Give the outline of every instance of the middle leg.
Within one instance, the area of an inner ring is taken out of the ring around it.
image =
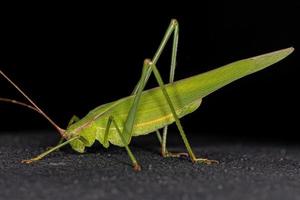
[[[104,139],[104,145],[107,145],[108,148],[108,136],[111,125],[112,124],[114,125],[121,139],[128,154],[132,162],[133,169],[136,171],[141,171],[141,167],[137,161],[135,157],[129,147],[122,133],[113,117],[114,116],[110,116],[108,120],[105,132]]]

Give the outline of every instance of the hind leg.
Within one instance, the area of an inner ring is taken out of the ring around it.
[[[179,25],[177,21],[178,20],[172,19],[169,26],[166,31],[164,36],[152,60],[153,63],[156,64],[160,57],[167,43],[172,35],[173,33],[173,40],[172,49],[171,62],[169,78],[169,82],[172,83],[174,80],[175,71],[176,65],[176,61],[178,45],[179,33]],[[156,130],[156,134],[159,141],[161,145],[161,153],[163,157],[175,157],[188,156],[188,154],[186,153],[172,153],[167,150],[167,138],[168,126],[165,126],[162,130],[164,131],[161,135],[160,130]],[[144,82],[147,82],[152,71],[152,70],[151,66],[147,69],[146,76]],[[139,81],[134,90],[132,94],[136,94],[138,91],[139,87],[141,87],[141,81]]]
[[[197,158],[194,153],[190,145],[182,126],[178,116],[176,113],[174,106],[171,99],[170,98],[164,84],[159,72],[157,69],[156,65],[149,60],[146,61],[149,63],[144,66],[150,67],[152,68],[154,75],[165,98],[168,103],[169,107],[174,118],[176,124],[181,136],[184,143],[188,152],[189,156],[193,163],[202,163],[209,164],[218,163],[218,161],[205,159],[201,158]]]

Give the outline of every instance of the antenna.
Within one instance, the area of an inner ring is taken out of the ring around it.
[[[39,113],[40,115],[41,113],[36,108],[30,105],[23,102],[18,101],[13,99],[5,98],[0,97],[0,101],[8,103],[10,103],[18,105],[23,106],[30,109],[35,111]]]
[[[61,128],[47,115],[35,104],[33,100],[28,96],[7,76],[0,70],[0,74],[10,83],[14,86],[14,88],[24,96],[31,104],[32,105],[29,105],[25,103],[11,99],[5,98],[0,98],[0,101],[2,101],[19,105],[26,107],[35,111],[39,113],[51,123],[58,131],[61,135],[63,138],[65,130]]]

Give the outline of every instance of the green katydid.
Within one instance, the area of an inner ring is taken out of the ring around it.
[[[95,108],[81,119],[73,117],[66,129],[62,129],[51,119],[6,75],[0,70],[1,75],[13,85],[30,103],[30,105],[22,102],[6,98],[0,98],[1,101],[17,104],[31,109],[42,115],[55,127],[62,137],[62,139],[58,145],[39,155],[29,160],[21,161],[27,163],[39,160],[50,153],[68,144],[77,152],[83,153],[86,147],[90,147],[97,140],[107,149],[110,144],[125,147],[135,170],[140,170],[141,168],[135,157],[129,147],[132,136],[138,136],[156,132],[158,138],[161,144],[162,154],[165,158],[170,156],[177,157],[184,155],[188,156],[193,163],[204,163],[208,164],[217,163],[217,161],[196,157],[190,145],[183,128],[179,119],[186,115],[195,111],[200,105],[204,97],[224,86],[238,79],[263,69],[281,60],[294,51],[292,47],[234,62],[213,70],[184,79],[174,82],[179,27],[176,20],[172,20],[167,30],[157,51],[152,59],[145,59],[141,77],[131,95]],[[164,84],[156,65],[157,62],[166,44],[173,34],[173,46],[172,50],[170,75],[168,84]],[[188,153],[171,153],[166,149],[167,130],[167,126],[175,122]],[[159,86],[148,90],[143,90],[152,72],[157,80]],[[163,128],[162,136],[159,130]]]

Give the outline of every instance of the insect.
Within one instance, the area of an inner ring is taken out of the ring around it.
[[[222,87],[240,78],[263,69],[281,60],[294,51],[292,47],[250,58],[237,61],[216,69],[184,79],[174,82],[179,30],[179,26],[177,21],[173,18],[161,42],[157,51],[152,59],[145,59],[141,76],[136,86],[131,95],[109,103],[97,107],[89,112],[86,116],[80,119],[74,115],[70,121],[66,129],[61,128],[37,106],[37,104],[27,95],[6,75],[0,69],[0,74],[9,82],[30,102],[26,103],[6,98],[0,98],[0,101],[3,101],[27,107],[39,113],[51,123],[61,136],[62,138],[58,145],[31,159],[21,161],[24,163],[31,163],[41,159],[50,153],[68,144],[77,152],[83,153],[86,147],[92,146],[96,140],[99,142],[107,149],[111,144],[125,148],[131,160],[134,170],[139,171],[141,167],[129,147],[132,137],[144,135],[155,132],[161,144],[161,152],[164,157],[173,157],[188,156],[193,163],[204,163],[209,164],[218,163],[217,161],[204,158],[197,158],[192,149],[179,119],[199,108],[203,98]],[[173,43],[169,81],[168,85],[164,83],[158,70],[156,64],[166,44],[171,37],[173,37]],[[168,151],[166,147],[167,135],[167,126],[175,122],[187,151],[187,153],[172,153]],[[148,90],[144,90],[146,84],[149,78],[152,72],[159,86]],[[160,129],[164,129],[161,135]]]

